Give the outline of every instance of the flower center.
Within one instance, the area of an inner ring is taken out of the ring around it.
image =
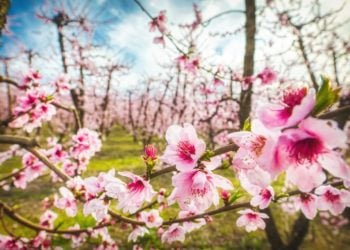
[[[312,201],[314,199],[311,195],[307,194],[302,194],[300,197],[302,202],[304,203],[308,203]]]
[[[148,219],[148,221],[152,223],[153,222],[155,221],[155,217],[153,215],[149,215],[147,219]]]
[[[272,196],[269,190],[265,189],[263,190],[262,190],[261,195],[264,199],[268,199],[267,200],[271,198]]]
[[[132,192],[140,192],[144,189],[144,185],[142,181],[141,180],[137,180],[137,181],[132,182],[127,185],[128,190],[130,190]]]
[[[289,147],[289,151],[290,155],[296,162],[301,163],[306,162],[304,161],[313,162],[318,158],[316,157],[322,152],[323,148],[322,142],[316,138],[306,138],[295,142],[294,144]]]
[[[328,199],[326,200],[332,203],[336,202],[340,200],[340,198],[339,194],[335,194],[329,191],[325,191],[327,192],[324,194],[326,199]]]
[[[192,188],[191,190],[191,194],[194,196],[198,196],[202,197],[206,195],[208,191],[209,190],[205,187],[203,188]]]
[[[288,107],[292,108],[297,105],[300,105],[301,102],[304,97],[306,96],[307,92],[307,88],[305,87],[303,88],[302,88],[291,90],[285,92],[283,98],[283,103],[285,103]]]
[[[188,162],[192,162],[193,160],[192,155],[194,155],[196,151],[194,145],[190,143],[190,142],[186,140],[187,141],[180,141],[177,146],[177,155],[183,160]]]
[[[248,213],[247,216],[249,220],[255,220],[257,217],[257,215],[253,213]]]
[[[263,148],[264,147],[266,142],[266,138],[262,136],[257,136],[255,140],[252,143],[252,149],[258,157],[259,156],[260,156],[262,152]]]
[[[174,238],[178,237],[180,233],[181,232],[177,229],[179,228],[175,228],[175,229],[171,231],[170,236]]]

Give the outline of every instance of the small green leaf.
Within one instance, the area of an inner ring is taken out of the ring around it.
[[[244,195],[238,190],[232,193],[229,203],[230,203],[230,204],[236,201]]]
[[[54,95],[50,95],[46,96],[46,101],[50,101],[54,99]]]
[[[243,127],[243,131],[251,131],[251,121],[249,117],[245,120]]]
[[[333,88],[331,82],[329,78],[325,76],[321,76],[322,80],[322,84],[321,87],[317,93],[316,98],[316,104],[313,111],[313,114],[316,115],[320,113],[330,107],[335,103],[338,101],[339,97],[340,88]]]
[[[213,151],[209,150],[205,151],[205,152],[201,157],[200,159],[206,161],[210,161],[211,157],[214,155]]]
[[[222,169],[226,169],[232,166],[231,165],[231,164],[229,160],[226,159],[222,161],[220,168]]]

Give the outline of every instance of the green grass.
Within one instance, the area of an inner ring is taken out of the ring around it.
[[[213,222],[206,225],[199,230],[187,234],[185,243],[172,243],[171,248],[204,249],[267,249],[269,245],[262,230],[249,234],[235,225],[237,216],[234,211],[216,215]],[[103,171],[107,171],[113,168],[119,171],[128,170],[142,175],[145,171],[143,162],[141,158],[143,145],[133,142],[132,137],[120,127],[116,127],[104,143],[101,151],[91,161],[87,171],[83,176],[91,176]],[[17,212],[36,223],[44,210],[40,202],[46,197],[51,197],[61,184],[51,182],[49,176],[43,176],[29,184],[28,188],[24,190],[13,188],[10,192],[0,191],[0,200],[17,207]],[[331,234],[327,234],[328,228],[320,224],[318,219],[311,223],[310,231],[303,245],[303,249],[345,249],[349,244],[348,229],[343,229],[337,236],[337,241]],[[94,226],[94,219],[90,216],[85,218],[80,211],[76,217],[72,218],[66,217],[63,211],[53,208],[55,212],[59,214],[59,218],[55,221],[55,225],[60,225],[61,230],[77,223],[84,227]],[[131,226],[117,224],[109,228],[110,233],[121,249],[131,249],[133,244],[127,242],[127,237],[131,230]],[[287,239],[292,224],[293,216],[288,216],[275,205],[271,205],[283,239]],[[142,245],[146,249],[153,247],[157,249],[169,249],[169,245],[162,245],[155,231],[151,229],[151,234],[139,240],[138,244]],[[17,236],[30,237],[34,235],[33,231],[21,226],[5,217],[6,227]],[[16,157],[5,162],[0,168],[0,177],[10,173],[12,169],[21,167],[21,160]],[[152,183],[155,189],[165,187],[169,191],[171,187],[171,173],[153,179]],[[231,169],[217,171],[218,174],[225,176],[233,181],[234,186],[239,190],[239,185]],[[58,237],[54,237],[54,243],[66,249],[71,249],[69,241]],[[178,211],[175,207],[164,211],[160,214],[167,219],[175,217]],[[90,239],[79,249],[91,249],[96,243],[96,239]],[[281,177],[275,187],[278,191],[284,183]],[[4,228],[0,225],[0,233],[4,233]],[[334,243],[329,247],[329,240]]]

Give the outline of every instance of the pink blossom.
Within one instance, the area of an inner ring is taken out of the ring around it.
[[[53,228],[54,224],[54,222],[58,216],[57,215],[57,214],[50,210],[46,210],[41,216],[40,219],[40,225],[44,227],[51,228]]]
[[[237,219],[236,225],[239,227],[245,227],[245,230],[248,232],[255,231],[259,228],[264,230],[266,225],[263,219],[265,219],[269,218],[269,216],[263,213],[255,212],[253,210],[249,209],[245,209],[238,212],[238,213],[242,215]]]
[[[214,89],[212,89],[208,87],[204,86],[206,85],[202,85],[199,87],[199,91],[204,95],[208,95],[214,93],[215,93]]]
[[[119,199],[118,208],[123,210],[124,214],[126,212],[133,213],[137,211],[142,205],[145,201],[150,202],[156,193],[149,182],[145,180],[141,177],[134,174],[130,172],[119,172],[120,175],[130,178],[132,180],[127,185],[127,190],[120,195]]]
[[[79,176],[77,176],[72,178],[66,183],[68,188],[75,191],[76,192],[80,192],[85,189],[85,187],[84,180]]]
[[[187,55],[182,55],[176,58],[176,62],[179,68],[183,69],[186,71],[195,75],[200,66],[200,56],[195,54],[193,54],[189,56]]]
[[[128,241],[132,241],[134,242],[136,241],[138,237],[143,237],[144,235],[149,233],[148,229],[146,227],[136,226],[132,232],[130,233],[128,237]]]
[[[187,233],[192,231],[200,228],[206,224],[206,220],[203,218],[198,218],[198,219],[191,221],[187,221],[183,222],[183,227]],[[183,210],[179,212],[179,218],[185,218],[197,215],[198,214],[198,210],[192,205],[190,205],[188,210]]]
[[[157,27],[160,33],[162,33],[162,34],[166,32],[166,26],[165,26],[167,21],[166,12],[165,10],[161,11],[157,17],[153,18],[151,22],[149,24],[149,28],[151,32],[155,31]]]
[[[214,86],[224,86],[225,85],[224,81],[217,77],[215,77],[213,81]]]
[[[176,62],[178,67],[184,67],[184,66],[187,62],[188,58],[187,55],[183,54],[181,55],[175,59]]]
[[[52,118],[56,113],[56,109],[52,104],[46,103],[39,103],[34,110],[34,113],[30,113],[31,118],[34,117],[37,119],[39,119],[42,121],[48,121],[52,119]]]
[[[173,224],[162,234],[161,239],[163,243],[169,243],[169,244],[175,241],[178,241],[183,242],[185,239],[185,234],[186,232],[184,228],[177,223],[176,223],[174,224]]]
[[[296,209],[301,209],[302,212],[305,216],[307,218],[310,220],[314,219],[317,213],[317,196],[313,195],[315,194],[309,194],[306,193],[302,194],[298,197],[295,200]]]
[[[198,56],[194,56],[190,58],[186,61],[186,62],[184,66],[184,69],[190,73],[192,73],[194,75],[196,74],[198,69],[199,69],[200,65],[200,57]]]
[[[181,209],[186,210],[189,208],[190,201],[197,210],[202,211],[208,209],[213,203],[216,207],[219,203],[219,194],[217,190],[218,187],[228,190],[232,190],[233,188],[231,182],[227,179],[218,175],[214,174],[209,170],[194,169],[194,170],[179,173],[173,176],[172,183],[175,188],[168,199],[169,205],[170,205],[176,201],[178,202]]]
[[[85,242],[88,235],[85,233],[81,233],[79,234],[65,234],[64,233],[63,238],[72,240],[71,241],[71,246],[74,250],[75,249],[79,247]],[[79,224],[75,224],[74,226],[67,228],[70,230],[76,230],[80,229],[80,225]]]
[[[154,209],[153,209],[149,211],[143,211],[140,213],[140,217],[141,221],[145,222],[146,226],[149,228],[153,228],[153,227],[157,228],[161,226],[163,222],[163,219],[160,217],[159,212],[158,210]]]
[[[68,94],[70,89],[71,89],[71,86],[69,82],[69,78],[66,74],[62,74],[55,80],[54,85],[56,89],[56,90],[59,94],[64,95]]]
[[[72,145],[71,152],[72,156],[76,159],[83,160],[90,159],[96,152],[100,151],[101,147],[101,142],[97,133],[97,132],[91,130],[86,128],[81,128],[77,133],[77,134],[72,137],[73,143],[73,147]]]
[[[350,192],[346,190],[342,189],[340,190],[331,186],[327,185],[328,186],[322,186],[318,187],[315,191],[315,194],[319,195],[318,199],[317,200],[317,208],[320,210],[325,211],[323,210],[328,210],[334,215],[338,215],[342,213],[344,211],[345,207],[350,206]]]
[[[251,205],[256,207],[257,205],[260,209],[264,209],[268,207],[271,202],[274,198],[274,191],[272,187],[270,186],[266,188],[261,190],[260,193],[253,197],[250,202]]]
[[[285,160],[285,164],[291,168],[288,172],[291,176],[287,177],[303,191],[307,192],[321,184],[325,179],[325,174],[319,169],[321,167],[333,175],[346,180],[350,180],[350,170],[338,152],[333,149],[346,148],[346,134],[338,128],[335,122],[331,122],[326,120],[321,120],[309,117],[301,122],[297,129],[289,129],[283,132],[283,134],[280,138],[279,146]],[[300,178],[301,174],[305,177],[305,175],[312,179],[308,182],[304,182],[305,178]]]
[[[21,171],[12,178],[13,180],[14,186],[17,188],[26,189],[28,180],[25,173],[22,171]],[[17,172],[18,170],[19,169],[14,169],[13,172]]]
[[[51,241],[48,237],[47,233],[44,231],[40,231],[38,235],[34,238],[33,242],[33,246],[38,249],[47,250],[51,249]]]
[[[247,90],[253,83],[255,79],[253,76],[245,76],[247,77],[242,77],[244,78],[240,79],[242,90]]]
[[[269,104],[261,106],[258,110],[258,118],[269,128],[283,128],[290,127],[295,125],[303,119],[311,112],[314,107],[315,103],[315,93],[314,89],[308,89],[306,87],[302,88],[290,89],[285,91],[282,99],[279,104]]]
[[[165,41],[164,36],[160,36],[158,37],[154,37],[153,42],[155,44],[161,44],[163,47],[164,49],[165,45]]]
[[[29,90],[31,91],[27,91],[24,96],[21,96],[17,98],[17,104],[14,110],[14,114],[17,115],[23,114],[23,113],[27,112],[32,109],[39,103],[42,101],[46,100],[46,96],[44,92],[36,90]]]
[[[124,196],[122,195],[126,192],[127,188],[124,182],[123,182],[117,178],[115,178],[114,176],[110,178],[105,180],[105,187],[106,195],[112,198],[118,199],[122,197]]]
[[[265,171],[258,167],[253,168],[245,170],[238,171],[238,176],[237,176],[240,182],[240,185],[250,194],[255,196],[261,192],[261,190],[269,186],[272,181],[271,176],[268,172]]]
[[[14,238],[9,236],[3,235],[0,234],[0,249],[9,250],[19,250],[26,249],[22,240],[20,239]]]
[[[168,128],[166,134],[166,138],[168,145],[165,150],[164,154],[161,159],[165,162],[172,165],[176,165],[177,170],[182,171],[188,171],[192,169],[196,166],[198,160],[204,152],[206,147],[204,141],[198,138],[195,130],[193,126],[187,123],[182,127],[177,125],[173,125]]]
[[[32,83],[36,88],[40,81],[42,77],[42,76],[39,72],[32,69],[30,69],[26,74],[23,79],[22,82],[22,87],[25,88],[30,86],[28,85]]]
[[[49,121],[56,112],[56,108],[50,103],[53,99],[47,96],[43,91],[35,90],[30,90],[26,92],[25,96],[20,96],[17,100],[16,106],[14,110],[14,114],[16,117],[9,125],[10,127],[17,128],[23,127],[26,131],[30,133],[35,128],[40,127],[43,121]]]
[[[85,179],[84,180],[84,185],[86,192],[86,197],[96,197],[101,193],[104,191],[105,185],[103,184],[105,184],[102,180],[100,176],[98,177],[92,176]]]
[[[113,245],[115,242],[111,237],[108,231],[108,228],[106,227],[102,227],[104,228],[94,229],[91,235],[94,238],[99,238],[97,237],[101,236],[102,241],[109,244],[109,246]]]
[[[55,206],[61,209],[65,209],[67,215],[71,217],[74,217],[77,213],[77,205],[76,200],[72,192],[68,189],[64,187],[60,187],[59,191],[62,197],[55,200]]]
[[[72,177],[78,174],[78,164],[75,162],[70,161],[72,160],[67,159],[63,161],[62,166],[62,170],[68,175]]]
[[[311,165],[305,164],[297,164],[299,165],[289,167],[286,172],[287,174],[287,181],[288,181],[297,186],[300,191],[305,192],[309,192],[316,187],[320,186],[326,179],[326,176],[322,169],[320,165],[316,164]]]
[[[102,199],[95,198],[95,199],[90,200],[84,204],[83,212],[85,216],[91,214],[95,220],[99,222],[106,218],[108,213],[109,203]]]
[[[63,148],[61,144],[55,144],[51,149],[47,150],[46,155],[48,155],[49,159],[55,163],[58,163],[62,161],[67,158],[68,154]]]
[[[258,78],[262,81],[261,82],[263,85],[273,83],[276,79],[277,77],[276,72],[275,72],[271,69],[267,67],[263,69],[263,71],[258,74],[257,77]]]
[[[278,139],[281,133],[277,131],[272,131],[267,129],[259,120],[255,119],[251,123],[251,131],[242,131],[229,134],[228,138],[232,139],[239,147],[234,159],[234,165],[240,170],[254,169],[258,167],[268,172],[272,177],[276,176],[284,170],[284,164],[282,164],[279,149],[277,146]]]
[[[26,179],[28,182],[33,180],[39,177],[43,172],[46,168],[45,166],[40,160],[30,153],[25,153],[27,154],[23,155],[22,162],[23,166],[25,166],[26,167],[24,171]]]

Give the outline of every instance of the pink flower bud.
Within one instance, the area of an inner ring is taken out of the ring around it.
[[[156,147],[152,144],[148,144],[150,145],[146,145],[144,149],[144,160],[149,160],[147,159],[156,160],[157,158],[157,151]]]
[[[226,190],[222,190],[220,194],[220,197],[225,201],[229,200],[230,196],[231,196],[230,192]]]

